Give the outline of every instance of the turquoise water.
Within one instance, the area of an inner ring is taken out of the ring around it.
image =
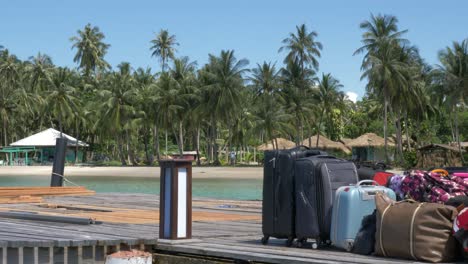
[[[192,188],[193,196],[198,197],[204,197],[224,199],[249,200],[261,199],[262,191],[262,179],[194,179]],[[79,176],[67,177],[70,181],[88,188],[97,192],[113,192],[136,193],[159,194],[159,179],[132,177],[101,177]],[[0,179],[0,186],[48,186],[50,183],[50,177],[40,176],[19,176],[15,177],[9,176],[2,176]]]

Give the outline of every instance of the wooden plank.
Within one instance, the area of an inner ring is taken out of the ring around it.
[[[359,255],[341,251],[325,250],[302,249],[296,248],[279,247],[264,246],[260,244],[244,243],[227,243],[223,244],[219,243],[212,243],[211,241],[208,243],[198,243],[197,246],[206,247],[213,249],[225,250],[226,249],[234,249],[250,253],[251,252],[289,256],[293,256],[318,259],[328,259],[332,258],[337,261],[343,262],[350,261],[357,263],[370,263],[368,264],[377,263],[414,263],[414,261],[400,260],[388,258],[382,258]]]
[[[172,246],[168,245],[157,245],[157,249],[165,250],[174,252],[185,253],[207,256],[221,257],[242,260],[250,262],[254,261],[258,262],[275,263],[301,264],[310,263],[324,263],[335,264],[339,262],[330,261],[326,260],[316,261],[312,259],[307,259],[295,257],[286,257],[269,254],[253,253],[246,254],[246,252],[239,251],[233,250],[225,250],[221,251],[217,250],[212,250],[196,246],[196,245],[183,245]]]

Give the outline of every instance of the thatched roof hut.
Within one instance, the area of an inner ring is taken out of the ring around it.
[[[383,147],[385,144],[385,139],[373,133],[365,133],[359,137],[355,139],[354,139],[346,144],[349,147]],[[387,143],[388,146],[395,146],[395,144],[389,141]]]
[[[352,141],[354,139],[346,138],[340,138],[342,139],[338,140],[346,146],[348,146],[348,143]]]
[[[468,151],[468,142],[460,142],[460,145],[462,149],[467,149]],[[458,148],[458,144],[457,142],[453,142],[449,144],[452,146]]]
[[[418,149],[417,156],[418,160],[417,167],[422,168],[447,167],[454,166],[462,166],[462,162],[458,148],[453,146],[442,144],[429,144]],[[466,152],[463,149],[462,152]]]
[[[397,138],[396,134],[392,134],[388,139],[390,139],[388,140],[394,144],[398,143],[397,142]],[[407,144],[408,140],[407,141],[407,137],[404,133],[402,136],[402,144],[405,145]],[[409,139],[410,144],[413,145],[414,145],[415,142],[411,139],[411,136]]]
[[[352,140],[346,144],[346,146],[352,148],[352,155],[354,160],[363,161],[372,161],[377,162],[386,160],[384,148],[385,144],[385,139],[373,133],[366,133],[357,138]],[[391,147],[395,146],[395,144],[388,140],[387,145]],[[389,159],[393,161],[393,158],[389,152]]]
[[[267,143],[261,145],[257,147],[257,149],[262,151],[267,150],[271,150],[276,149],[273,145],[272,142],[272,141],[278,144],[278,148],[277,149],[288,149],[293,148],[297,145],[295,143],[289,140],[282,138],[276,138],[271,141],[271,140]]]
[[[327,150],[336,150],[341,151],[347,154],[351,153],[350,149],[346,147],[343,143],[333,141],[321,135],[320,134],[318,146],[316,146],[317,140],[317,135],[316,135],[304,140],[301,145],[309,146],[309,138],[311,142],[311,147],[313,148],[317,147],[318,149]]]

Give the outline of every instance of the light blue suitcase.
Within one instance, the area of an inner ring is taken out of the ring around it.
[[[375,194],[378,192],[382,192],[394,200],[396,199],[395,193],[390,189],[383,186],[379,186],[377,182],[370,180],[363,180],[352,186],[344,186],[339,188],[336,193],[335,200],[332,211],[331,240],[333,245],[336,247],[351,251],[356,235],[360,228],[362,220],[364,216],[372,214],[375,209]],[[364,183],[372,183],[376,185],[361,185]]]

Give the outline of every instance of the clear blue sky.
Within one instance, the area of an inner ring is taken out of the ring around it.
[[[3,1],[0,6],[0,43],[23,60],[40,52],[50,55],[56,65],[75,67],[69,38],[88,23],[98,26],[105,35],[105,41],[111,45],[105,59],[114,67],[122,61],[129,61],[134,68],[150,66],[154,70],[159,69],[158,60],[150,57],[149,42],[160,29],[167,29],[176,36],[180,45],[178,55],[189,56],[192,60],[196,60],[200,66],[207,62],[208,53],[217,54],[223,49],[234,49],[237,57],[250,59],[250,67],[265,60],[276,62],[281,67],[283,54],[277,53],[281,40],[294,30],[296,25],[304,23],[319,33],[319,39],[324,46],[319,72],[330,72],[339,79],[344,86],[343,90],[356,92],[361,97],[364,93],[365,83],[360,81],[360,69],[361,57],[351,55],[360,46],[361,32],[358,23],[369,18],[371,13],[394,14],[400,19],[400,29],[410,29],[407,38],[420,49],[422,56],[431,64],[437,63],[437,52],[455,40],[460,41],[468,36],[468,1],[461,0],[431,1],[401,0],[383,1],[379,0],[353,1],[346,0],[314,1],[310,0],[298,1],[237,0],[233,1],[218,0],[178,1],[115,1],[88,0],[72,1],[50,0],[31,1]]]

